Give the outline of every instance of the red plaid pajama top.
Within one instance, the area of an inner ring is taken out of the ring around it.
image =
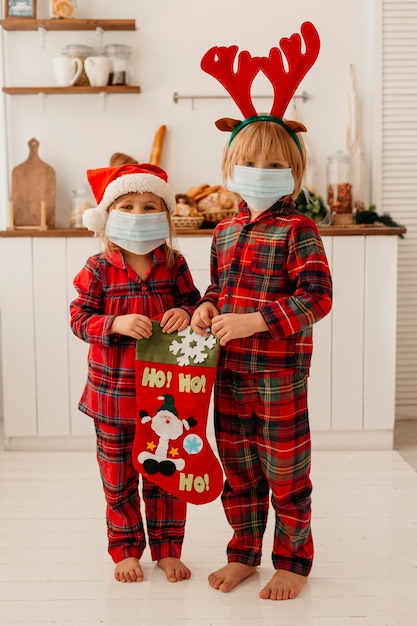
[[[268,331],[255,334],[251,337],[232,340],[221,350],[220,365],[226,369],[238,372],[259,371],[284,371],[301,369],[308,373],[312,354],[312,325],[330,312],[332,301],[332,285],[330,272],[323,245],[315,222],[297,210],[293,201],[279,201],[269,209],[260,213],[252,223],[248,208],[242,204],[238,213],[218,224],[214,232],[211,250],[211,284],[201,301],[212,301],[222,314],[260,312],[268,327]]]
[[[135,313],[154,318],[171,308],[180,307],[187,311],[191,316],[200,294],[194,284],[186,261],[182,255],[176,253],[174,266],[169,270],[166,265],[166,255],[162,246],[153,251],[153,264],[145,280],[141,280],[133,269],[126,263],[121,250],[95,255],[89,258],[84,267],[74,278],[74,286],[79,296],[70,304],[71,328],[76,336],[90,344],[88,359],[88,378],[79,405],[81,411],[104,423],[116,426],[136,419],[135,356],[135,339],[118,334],[109,334],[115,316]]]

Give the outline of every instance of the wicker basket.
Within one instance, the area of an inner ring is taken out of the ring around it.
[[[173,216],[172,221],[176,229],[180,230],[191,229],[196,229],[200,228],[204,220],[204,217],[185,217]]]
[[[221,211],[211,212],[205,212],[201,214],[206,222],[212,224],[216,224],[228,217],[230,217],[236,213],[236,209],[234,207],[233,209],[229,209]]]

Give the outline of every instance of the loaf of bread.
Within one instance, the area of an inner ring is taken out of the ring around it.
[[[196,204],[187,194],[180,194],[176,196],[176,208],[174,214],[175,217],[198,217],[199,215]]]
[[[208,195],[198,201],[197,208],[200,213],[212,213],[233,210],[236,208],[236,201],[235,194],[221,187],[219,190],[208,194]]]

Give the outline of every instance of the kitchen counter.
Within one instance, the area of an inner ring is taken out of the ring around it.
[[[325,226],[319,227],[320,236],[372,235],[400,235],[406,233],[405,227],[387,227],[383,225],[369,224],[356,224],[358,225],[340,226]],[[0,231],[0,237],[94,237],[93,233],[84,229],[53,229],[43,230],[18,229],[10,230]],[[197,236],[202,237],[212,236],[214,229],[196,229],[176,230],[176,235],[182,237],[193,237]]]

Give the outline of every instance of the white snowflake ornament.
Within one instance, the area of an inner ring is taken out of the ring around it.
[[[178,332],[178,337],[182,337],[181,341],[174,339],[169,346],[169,350],[176,356],[178,365],[182,366],[202,363],[209,357],[209,351],[213,349],[216,344],[216,338],[210,333],[206,338],[194,332],[190,325],[186,329]]]

